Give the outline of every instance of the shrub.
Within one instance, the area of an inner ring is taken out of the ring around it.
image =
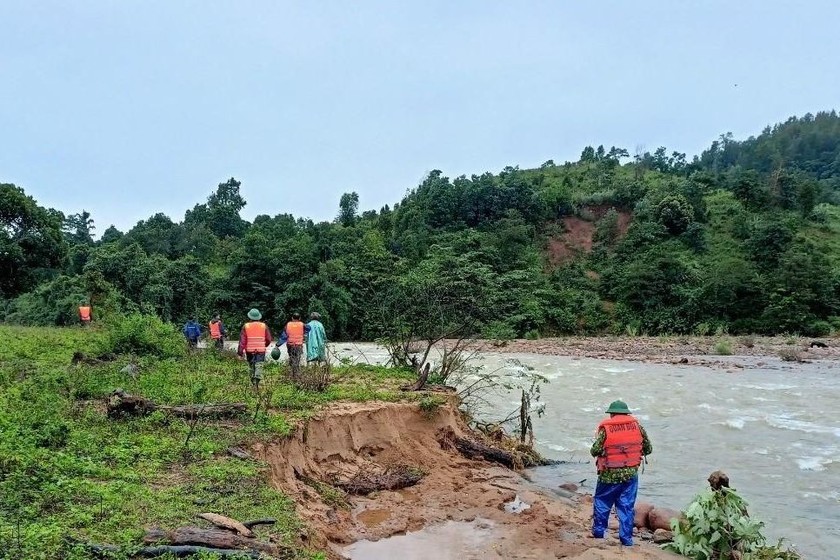
[[[102,353],[149,355],[165,358],[182,356],[185,351],[185,345],[180,335],[172,324],[166,323],[156,316],[152,315],[133,314],[123,317],[113,319],[108,326],[106,345]]]
[[[445,398],[435,395],[425,395],[418,401],[418,405],[424,415],[429,416],[436,412],[438,408],[446,403]]]
[[[741,558],[785,560],[795,560],[801,557],[795,552],[781,548],[781,542],[774,546],[768,546],[761,532],[764,523],[751,518],[748,514],[746,501],[733,490],[726,488],[719,491],[708,491],[696,497],[686,510],[682,520],[672,520],[673,542],[664,545],[665,549],[696,560],[715,558],[727,559],[734,558]]]
[[[726,355],[724,356],[732,355],[733,351],[731,342],[727,340],[721,340],[716,342],[713,349],[715,354],[720,355]]]
[[[536,340],[540,339],[540,334],[538,330],[534,329],[532,329],[525,333],[525,338],[529,340]]]
[[[507,323],[503,321],[494,321],[485,326],[482,332],[482,337],[486,339],[501,340],[510,340],[516,338],[517,334],[515,330]]]
[[[711,330],[711,325],[706,322],[701,322],[695,326],[694,331],[696,335],[701,336],[707,336]]]
[[[807,328],[806,332],[809,336],[813,336],[817,337],[822,336],[829,336],[832,332],[832,326],[829,322],[820,320],[812,322]]]
[[[749,349],[754,348],[756,340],[754,336],[744,336],[739,339],[739,343],[743,346]]]

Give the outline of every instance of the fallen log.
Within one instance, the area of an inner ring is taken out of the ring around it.
[[[201,513],[196,516],[207,521],[219,528],[234,531],[245,537],[253,537],[254,535],[252,531],[240,522],[231,518],[221,515],[213,513]]]
[[[251,455],[246,451],[239,447],[228,447],[227,452],[232,456],[240,459],[247,460],[252,459]]]
[[[475,459],[482,459],[501,464],[509,468],[513,469],[517,467],[517,462],[513,453],[465,438],[454,436],[451,439],[451,445],[463,455],[468,458]]]
[[[97,558],[107,559],[118,558],[157,558],[169,555],[178,558],[187,558],[202,555],[214,555],[221,558],[252,559],[260,559],[261,552],[253,550],[236,550],[187,545],[160,545],[144,547],[137,549],[128,548],[112,545],[88,544],[84,546]]]
[[[509,451],[501,448],[488,445],[479,441],[459,436],[450,428],[444,428],[438,435],[438,439],[442,447],[456,450],[466,457],[472,459],[480,459],[495,462],[514,470],[528,467],[549,465],[559,463],[543,458],[529,446],[522,444],[518,444],[515,451]]]
[[[333,485],[349,494],[364,495],[383,490],[398,490],[415,485],[426,475],[416,468],[401,466],[379,474],[373,474],[360,472],[348,481],[334,481]]]
[[[261,525],[273,525],[276,523],[276,519],[272,518],[261,519],[253,520],[242,522],[243,525],[249,529],[253,529],[253,527]]]
[[[169,405],[158,405],[151,400],[141,396],[129,394],[122,389],[116,389],[109,395],[107,405],[107,416],[113,418],[134,417],[147,415],[157,410],[163,411],[179,417],[192,419],[198,417],[227,418],[239,416],[246,412],[248,406],[244,403],[194,404],[167,406]]]
[[[202,546],[219,549],[258,551],[273,557],[281,556],[290,549],[271,543],[267,543],[251,538],[244,537],[230,531],[219,529],[204,529],[192,526],[186,526],[170,531],[159,528],[148,529],[143,538],[143,543],[148,545],[163,544],[179,546],[184,545]]]

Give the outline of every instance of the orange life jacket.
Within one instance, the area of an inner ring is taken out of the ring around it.
[[[287,344],[292,345],[302,345],[304,341],[304,324],[299,321],[292,321],[287,324],[285,329],[287,337]]]
[[[245,323],[244,327],[246,336],[246,343],[245,352],[265,352],[266,348],[266,337],[267,327],[264,323],[257,321]]]
[[[604,445],[604,453],[596,459],[596,465],[599,473],[606,469],[629,467],[637,467],[641,464],[643,439],[639,423],[634,416],[626,414],[619,414],[605,420],[599,425],[598,430],[604,429],[606,434]]]
[[[90,306],[80,306],[79,309],[79,314],[82,321],[90,321],[91,317],[91,310]]]
[[[216,340],[221,338],[221,327],[220,329],[221,321],[211,321],[209,324],[209,328],[212,339]]]

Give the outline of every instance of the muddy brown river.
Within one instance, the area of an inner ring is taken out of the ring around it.
[[[613,399],[625,400],[649,432],[655,450],[640,480],[640,500],[678,509],[685,507],[697,492],[704,490],[708,474],[718,468],[729,474],[733,486],[749,501],[751,515],[766,522],[765,534],[774,539],[785,537],[809,560],[828,560],[840,557],[840,435],[840,364],[830,361],[791,365],[770,357],[759,367],[754,360],[732,359],[748,367],[728,370],[693,366],[651,364],[528,354],[484,354],[480,360],[486,371],[498,371],[510,382],[522,381],[529,367],[550,381],[540,387],[544,414],[533,418],[538,449],[546,455],[569,463],[532,470],[534,481],[552,489],[562,482],[578,482],[584,479],[583,490],[594,489],[594,468],[587,453],[603,411]],[[492,406],[483,413],[490,419],[503,416],[519,407],[519,392],[499,392],[490,398]],[[387,359],[383,350],[373,345],[336,345],[337,354],[375,363]]]

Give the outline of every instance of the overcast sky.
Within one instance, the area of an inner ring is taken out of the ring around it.
[[[508,164],[531,168],[547,160],[576,160],[586,144],[653,149],[660,145],[694,155],[727,130],[740,138],[759,133],[766,124],[840,105],[840,1],[556,1],[508,2],[485,0],[313,2],[248,1],[6,0],[0,2],[0,181],[19,185],[42,204],[68,212],[91,211],[101,233],[112,222],[123,230],[161,210],[176,220],[229,177],[240,179],[247,204],[243,216],[288,212],[317,219],[333,219],[342,192],[357,190],[364,210],[396,202],[434,168],[450,176],[500,170]]]

